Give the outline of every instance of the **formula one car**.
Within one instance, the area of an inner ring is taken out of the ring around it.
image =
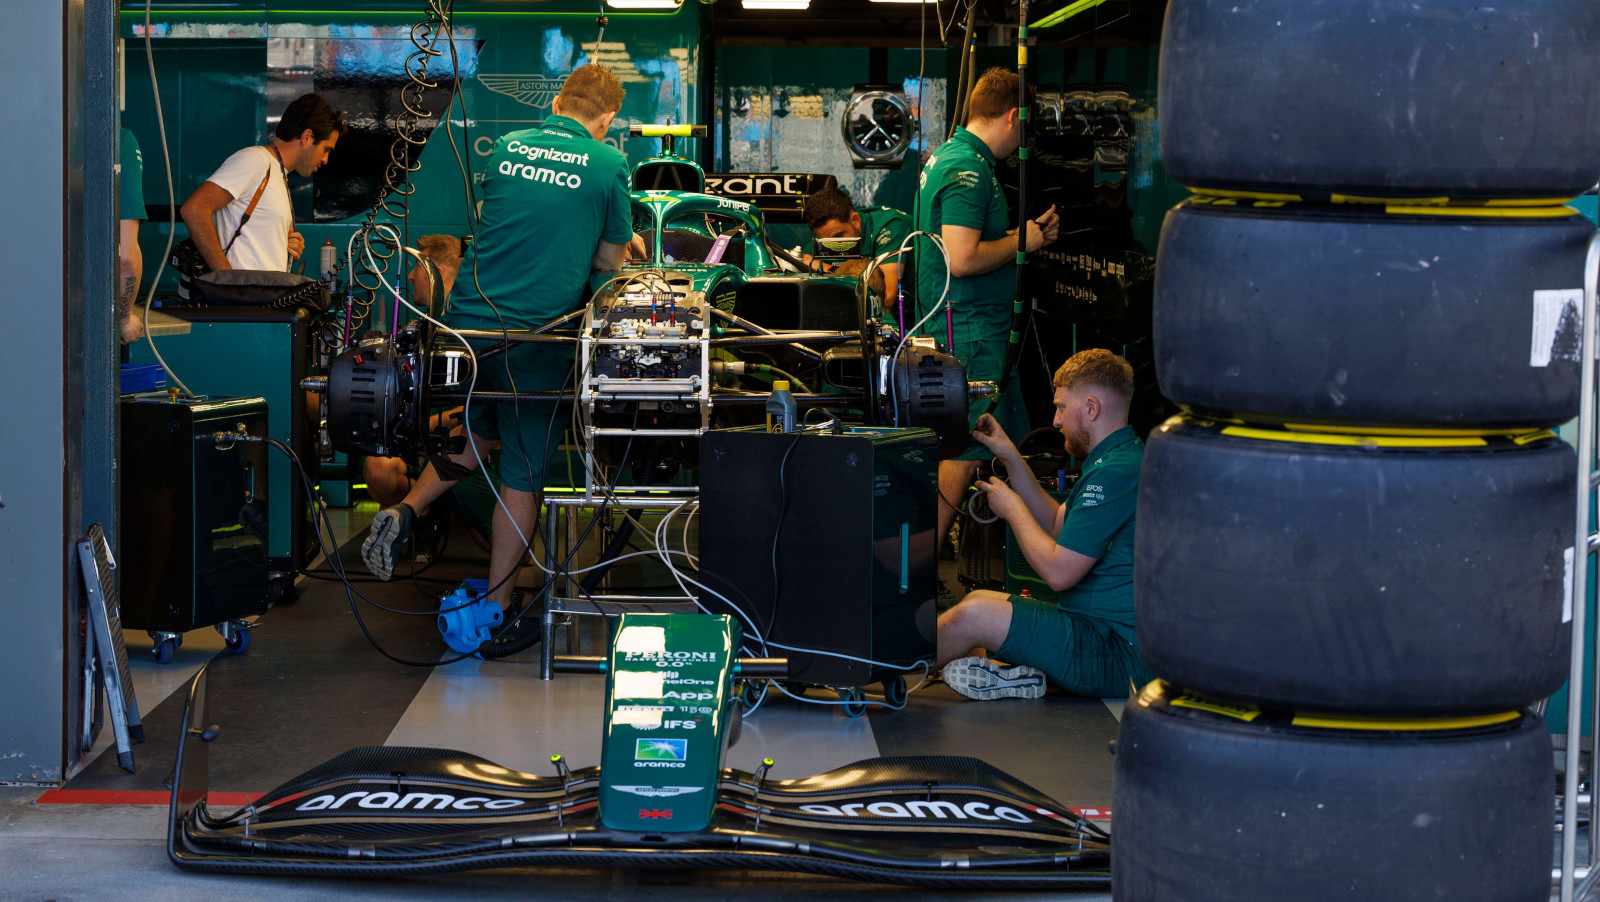
[[[755,774],[724,767],[725,750],[738,739],[741,712],[736,681],[785,676],[785,661],[736,658],[741,630],[728,616],[627,613],[618,622],[608,658],[558,658],[558,670],[605,673],[607,710],[600,766],[570,771],[559,754],[548,777],[517,772],[469,754],[438,749],[375,747],[354,749],[281,785],[250,805],[223,816],[207,807],[207,745],[221,729],[206,725],[207,677],[202,669],[189,690],[171,796],[168,853],[177,866],[201,871],[332,876],[409,875],[497,867],[569,866],[792,871],[909,885],[1106,890],[1110,835],[1072,811],[986,763],[972,758],[920,756],[869,759],[800,780],[767,780],[770,758]]]
[[[458,333],[491,346],[475,355],[480,367],[509,345],[525,342],[564,344],[573,349],[576,375],[572,391],[468,392],[472,361],[459,342],[421,319],[391,333],[354,340],[329,364],[327,376],[307,379],[306,389],[326,393],[329,442],[338,451],[439,461],[448,449],[429,429],[430,413],[470,398],[473,404],[555,399],[577,404],[585,453],[615,467],[624,446],[666,468],[693,466],[696,437],[707,429],[759,422],[771,378],[789,380],[799,408],[823,407],[841,419],[860,423],[931,428],[954,449],[967,443],[967,400],[992,391],[992,385],[969,386],[960,364],[926,338],[903,338],[905,323],[881,313],[879,301],[870,297],[871,267],[860,277],[818,273],[768,240],[763,211],[748,201],[703,193],[706,178],[698,165],[673,153],[672,137],[705,133],[700,126],[634,126],[635,134],[664,137],[665,151],[636,167],[631,201],[634,232],[646,237],[649,258],[591,277],[588,304],[536,329]]]

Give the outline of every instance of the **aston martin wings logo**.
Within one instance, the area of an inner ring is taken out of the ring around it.
[[[705,787],[697,786],[627,786],[617,785],[612,788],[622,792],[648,797],[673,797],[702,791]]]
[[[562,78],[549,78],[540,73],[536,75],[481,75],[477,78],[483,86],[494,92],[514,98],[519,102],[537,108],[548,108],[559,92],[564,82]]]

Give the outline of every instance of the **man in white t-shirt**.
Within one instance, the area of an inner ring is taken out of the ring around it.
[[[304,237],[294,229],[293,211],[287,180],[288,172],[308,177],[324,164],[346,127],[343,115],[317,94],[306,94],[293,101],[284,112],[268,145],[246,147],[230,156],[184,203],[180,210],[184,223],[207,265],[214,271],[234,269],[285,272],[304,249]]]

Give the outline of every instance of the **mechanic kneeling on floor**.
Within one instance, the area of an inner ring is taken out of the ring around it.
[[[1067,452],[1084,460],[1082,473],[1065,504],[1057,504],[1036,481],[1012,441],[991,415],[982,416],[973,434],[1012,474],[1029,474],[1011,486],[997,477],[977,484],[994,512],[1008,523],[1027,561],[1060,596],[1056,604],[992,591],[973,591],[938,619],[937,661],[947,685],[964,696],[983,700],[1009,697],[1036,698],[1044,694],[1047,681],[1077,695],[1120,698],[1153,679],[1139,656],[1135,631],[1133,575],[1136,502],[1144,444],[1127,423],[1133,391],[1132,369],[1124,359],[1104,349],[1092,349],[1075,354],[1054,374],[1054,426],[1065,436]],[[972,655],[979,648],[993,653],[994,659]]]
[[[591,270],[618,270],[633,239],[627,158],[618,150],[601,142],[623,102],[623,88],[611,70],[590,63],[569,74],[542,127],[508,133],[497,141],[484,180],[479,236],[469,248],[451,295],[448,320],[452,328],[487,331],[532,329],[579,308],[587,298],[586,286]],[[547,465],[561,435],[554,402],[469,405],[469,447],[450,459],[464,468],[475,469],[492,441],[500,441],[499,472],[503,487],[491,530],[490,598],[504,608],[510,603],[515,574],[527,549],[522,537],[533,535]],[[517,344],[479,370],[477,391],[555,391],[563,389],[574,357],[570,345]],[[400,504],[378,511],[363,547],[363,560],[374,573],[387,580],[410,535],[415,515],[455,483],[441,479],[431,462]],[[524,617],[512,626],[512,633],[537,626],[537,617]],[[495,342],[474,342],[479,350]]]

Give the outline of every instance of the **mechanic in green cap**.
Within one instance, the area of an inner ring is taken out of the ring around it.
[[[1133,372],[1126,360],[1103,348],[1074,354],[1055,374],[1055,426],[1064,435],[1067,452],[1084,460],[1082,473],[1065,504],[1058,504],[1042,489],[1008,435],[990,415],[983,416],[974,437],[1020,479],[1010,484],[996,478],[978,484],[994,513],[1007,521],[1028,563],[1058,595],[1055,601],[981,590],[972,592],[938,619],[937,660],[947,686],[971,698],[1039,697],[1049,682],[1078,695],[1120,698],[1153,679],[1139,655],[1135,628],[1133,579],[1137,500],[1144,445],[1127,422],[1133,391]],[[974,649],[985,649],[993,658],[974,655]]]
[[[449,299],[448,324],[454,328],[491,331],[534,328],[582,307],[590,272],[619,270],[634,239],[629,192],[630,174],[625,154],[602,141],[623,102],[623,87],[609,68],[590,63],[570,73],[541,127],[504,134],[495,144],[482,185],[482,201],[477,238],[468,249]],[[562,431],[553,402],[468,405],[466,420],[471,444],[451,461],[474,470],[496,440],[502,504],[497,506],[491,531],[490,598],[506,606],[540,505],[546,469]],[[474,391],[558,391],[568,384],[574,355],[570,345],[522,343],[479,369]],[[378,512],[363,545],[363,559],[374,574],[388,580],[406,543],[416,515],[455,483],[442,479],[430,463],[401,503]],[[511,629],[538,628],[531,615]]]
[[[862,255],[873,257],[898,250],[911,230],[911,219],[903,212],[884,206],[854,207],[848,194],[836,186],[828,186],[809,196],[804,203],[802,214],[806,226],[819,238],[862,238]],[[897,295],[895,290],[901,267],[900,258],[894,258],[878,267],[885,279],[884,305],[893,309]],[[914,293],[908,290],[908,297]]]
[[[144,334],[143,315],[136,309],[137,297],[142,277],[142,255],[138,242],[139,225],[146,215],[143,187],[143,164],[140,145],[131,131],[122,127],[119,138],[119,247],[120,271],[116,294],[116,312],[121,341],[126,344],[136,341]]]
[[[969,381],[1000,381],[1011,329],[1016,282],[1016,231],[1008,227],[1008,206],[995,170],[996,161],[1009,157],[1021,145],[1022,127],[1018,114],[1019,75],[998,67],[988,71],[975,83],[968,102],[968,122],[931,156],[921,174],[917,202],[917,229],[941,236],[949,257],[949,309],[953,319],[954,345],[950,350],[963,363]],[[981,461],[993,455],[983,445],[972,441],[965,452],[939,464],[939,489],[943,502],[939,505],[937,542],[943,544]],[[919,319],[928,313],[945,293],[946,269],[944,258],[930,240],[919,238],[917,252]],[[968,409],[973,427],[984,413],[992,415],[1009,435],[1024,436],[1029,425],[1020,387],[1014,381],[998,399],[975,400]],[[1060,221],[1053,206],[1036,220],[1029,221],[1026,248],[1030,253],[1056,241]],[[941,309],[920,331],[946,341],[945,313]]]

